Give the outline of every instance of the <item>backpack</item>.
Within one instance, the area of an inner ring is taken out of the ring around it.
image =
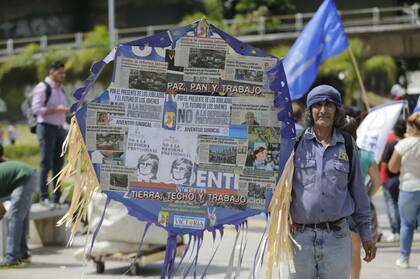
[[[344,138],[344,142],[345,148],[349,161],[349,175],[348,173],[349,183],[350,181],[350,176],[352,172],[352,168],[353,150],[353,144],[352,137],[349,133],[342,131],[340,131]],[[303,136],[303,134],[295,143],[294,148],[295,153],[300,143]]]
[[[27,120],[28,125],[31,133],[36,134],[37,120],[37,115],[33,113],[32,109],[33,91],[30,91],[27,95],[26,93],[25,99],[21,106],[22,110],[23,113]],[[46,96],[44,103],[45,106],[48,102],[51,96],[52,91],[51,87],[46,81],[42,81],[46,87],[46,88],[45,92]]]

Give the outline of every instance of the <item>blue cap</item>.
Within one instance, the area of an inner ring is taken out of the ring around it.
[[[327,85],[319,85],[311,90],[308,95],[307,98],[307,108],[309,108],[314,104],[319,102],[328,101],[334,103],[337,107],[341,107],[342,103],[341,99],[341,95],[337,89],[331,86]]]

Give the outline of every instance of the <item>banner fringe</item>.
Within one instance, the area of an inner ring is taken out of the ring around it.
[[[297,242],[293,238],[290,232],[290,225],[291,221],[290,216],[290,210],[292,183],[294,168],[294,153],[293,151],[286,164],[283,172],[276,186],[268,209],[270,216],[267,225],[267,240],[266,247],[267,251],[266,272],[266,278],[272,278],[273,274],[273,267],[278,269],[278,274],[280,274],[280,278],[288,278],[289,273],[294,273],[295,269],[293,260],[294,254],[294,249],[293,245]]]
[[[69,209],[65,215],[57,222],[57,226],[65,225],[71,231],[69,240],[66,246],[71,246],[78,228],[80,224],[87,216],[88,205],[92,199],[93,193],[100,189],[100,185],[97,179],[97,177],[84,142],[83,137],[75,116],[73,116],[71,120],[70,129],[62,147],[62,152],[61,156],[67,155],[67,162],[63,168],[57,176],[57,189],[62,187],[63,191],[62,199],[66,199],[68,194],[72,192],[72,197]],[[71,181],[71,185],[64,185],[67,181]]]

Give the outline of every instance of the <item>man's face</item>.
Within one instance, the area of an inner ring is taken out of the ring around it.
[[[267,150],[264,150],[256,154],[256,160],[259,161],[266,161],[267,159]]]
[[[326,101],[322,101],[324,102],[320,102],[313,104],[311,110],[312,116],[314,120],[314,127],[325,128],[331,128],[333,127],[336,111],[336,107],[334,103]]]
[[[186,174],[188,170],[186,164],[181,164],[179,165],[174,167],[173,170],[173,178],[177,180],[183,179],[186,178]]]
[[[246,121],[248,125],[253,125],[255,120],[254,114],[252,113],[247,113],[246,116]]]
[[[148,175],[152,173],[153,163],[154,162],[150,159],[147,160],[139,163],[139,173],[142,175]]]
[[[57,69],[52,69],[49,71],[49,75],[52,80],[57,83],[62,84],[64,80],[65,76],[65,69],[63,68],[59,68]]]

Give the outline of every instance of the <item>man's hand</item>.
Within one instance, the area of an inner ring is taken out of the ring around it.
[[[290,233],[292,234],[296,233],[299,229],[300,228],[299,225],[292,223],[291,225],[290,223],[290,227],[289,230],[290,228]]]
[[[369,240],[368,241],[364,241],[362,242],[363,248],[365,252],[365,256],[363,260],[367,262],[369,262],[373,260],[376,256],[376,250],[377,250],[375,241]]]
[[[63,105],[59,105],[55,107],[56,112],[59,113],[67,113],[69,112],[69,108]]]
[[[69,108],[63,105],[59,105],[55,107],[52,107],[48,108],[44,115],[49,115],[59,113],[67,113],[69,112]]]
[[[0,219],[1,221],[4,216],[6,212],[6,210],[3,204],[4,203],[0,203]]]

